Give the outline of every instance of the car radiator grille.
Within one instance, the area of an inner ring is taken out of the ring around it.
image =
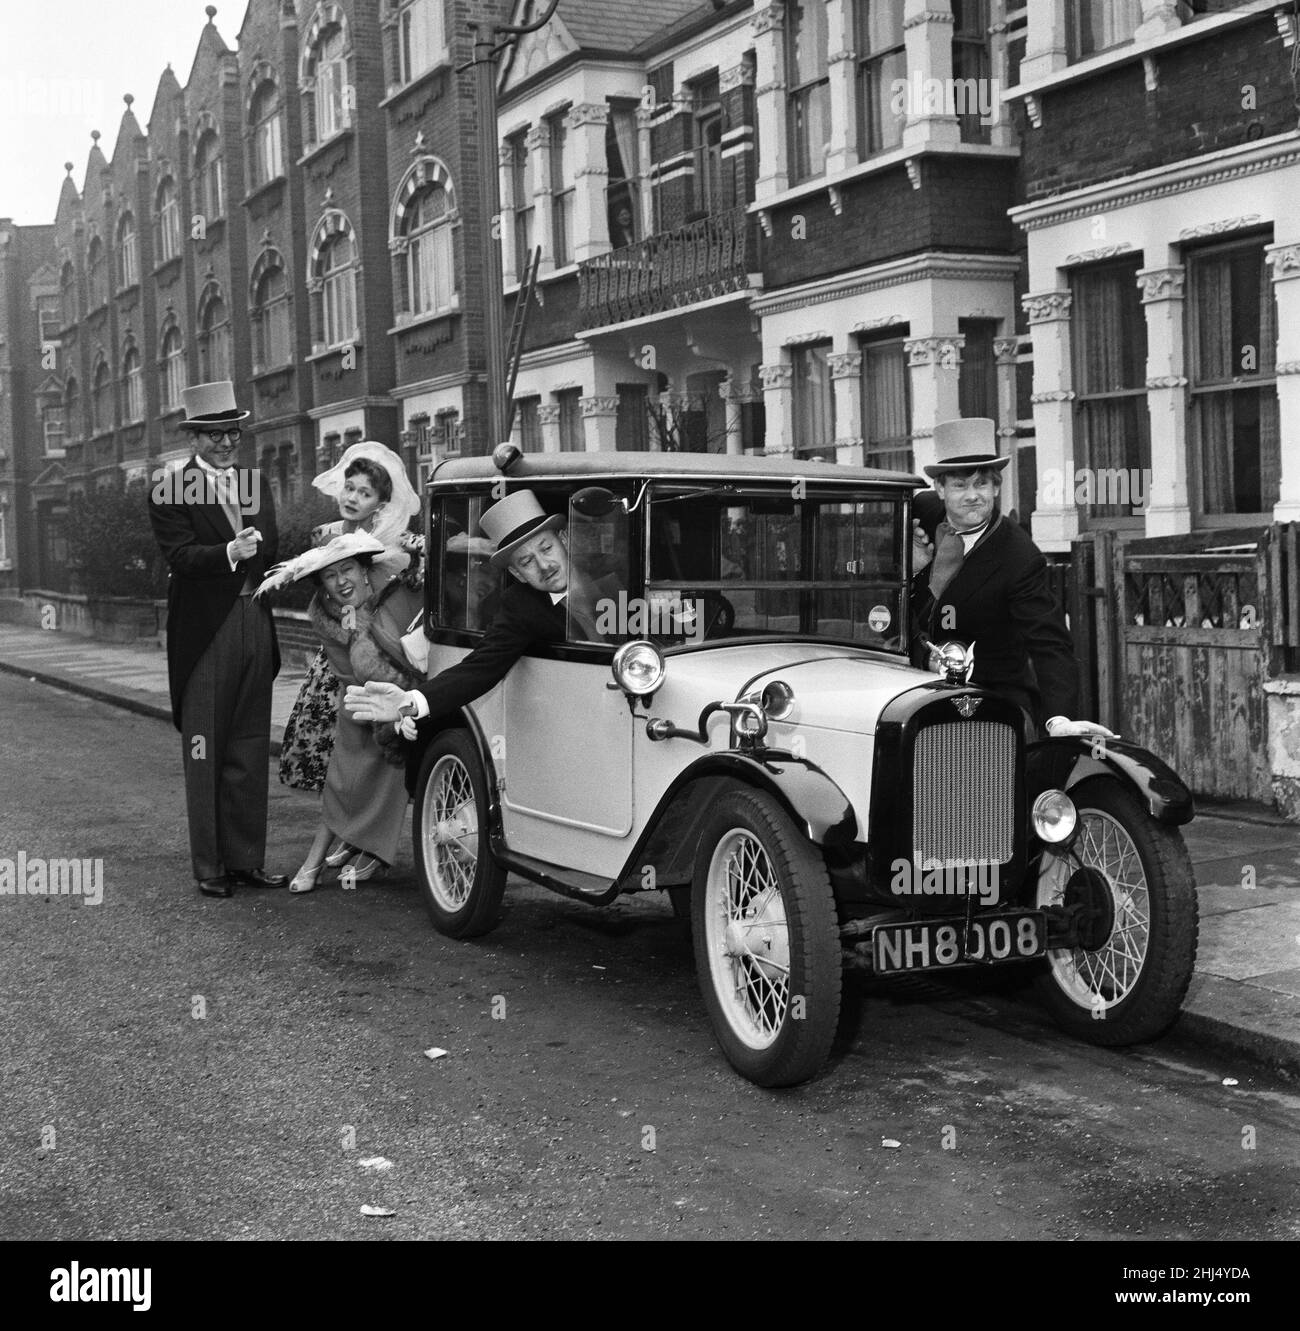
[[[1012,858],[1014,844],[1016,735],[1011,726],[993,722],[966,721],[928,726],[918,733],[913,754],[913,820],[912,837],[914,864],[947,867],[1004,864]]]

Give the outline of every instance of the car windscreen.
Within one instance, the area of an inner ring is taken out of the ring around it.
[[[655,488],[649,499],[648,601],[693,607],[695,632],[689,638],[788,634],[857,642],[883,650],[902,651],[904,502],[897,495],[847,493],[797,484],[784,492],[736,487],[708,490]]]

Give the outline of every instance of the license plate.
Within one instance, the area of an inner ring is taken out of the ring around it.
[[[876,974],[938,969],[967,964],[985,964],[1026,959],[1043,955],[1046,950],[1046,921],[1043,912],[1015,912],[964,919],[928,920],[878,926],[872,931],[874,967]]]

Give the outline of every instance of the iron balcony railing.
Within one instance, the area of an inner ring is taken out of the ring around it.
[[[750,272],[758,269],[752,218],[741,208],[707,216],[670,232],[663,232],[579,264],[579,328],[586,330],[672,310],[746,289]]]

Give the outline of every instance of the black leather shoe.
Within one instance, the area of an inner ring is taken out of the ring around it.
[[[288,875],[267,873],[262,867],[246,870],[228,870],[227,877],[231,882],[246,886],[264,888],[283,888],[287,886],[289,881]]]
[[[233,884],[229,875],[223,875],[215,878],[197,880],[198,889],[204,895],[213,897],[228,898],[233,895]]]

